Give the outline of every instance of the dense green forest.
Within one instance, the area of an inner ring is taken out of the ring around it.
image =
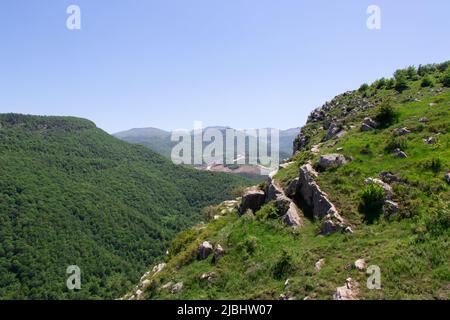
[[[0,114],[0,299],[39,299],[116,298],[129,289],[149,266],[162,258],[169,242],[176,233],[198,221],[203,207],[231,197],[232,189],[251,182],[243,177],[205,172],[174,165],[168,160],[142,146],[129,144],[113,137],[99,129],[90,121],[69,117],[47,117],[12,114]],[[66,268],[70,265],[78,265],[81,269],[82,288],[78,291],[69,291],[66,287]]]

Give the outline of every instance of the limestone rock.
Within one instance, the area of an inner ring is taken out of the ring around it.
[[[264,191],[260,190],[256,187],[252,187],[248,189],[247,189],[245,194],[243,195],[240,207],[239,208],[239,212],[241,215],[245,213],[248,209],[252,210],[254,212],[258,211],[264,203],[266,197]]]
[[[333,299],[336,300],[357,300],[357,296],[359,292],[359,283],[354,280],[351,279],[351,278],[347,278],[344,286],[340,287],[337,288],[335,293],[333,295]]]
[[[425,117],[423,117],[419,119],[419,122],[424,123],[428,123],[429,121],[429,119]]]
[[[318,165],[322,170],[325,170],[331,167],[336,166],[341,166],[347,163],[348,162],[344,156],[336,153],[337,154],[332,154],[324,155],[319,158]]]
[[[180,292],[183,288],[183,282],[179,282],[175,284],[172,287],[171,292],[172,294],[176,294]]]
[[[155,275],[159,273],[166,267],[166,263],[161,263],[153,267],[153,270],[152,268],[153,275]]]
[[[321,270],[325,263],[325,259],[321,258],[323,259],[319,259],[315,264],[315,269],[319,271]]]
[[[213,252],[213,247],[208,241],[204,241],[198,248],[198,256],[200,260],[202,260],[207,259],[209,255]]]
[[[401,150],[397,148],[394,152],[395,153],[397,158],[402,159],[406,158],[408,157],[406,153]]]
[[[286,213],[282,218],[282,222],[285,224],[294,228],[298,228],[299,227],[303,224],[299,214],[299,211],[296,205],[291,200],[288,211]]]
[[[401,136],[411,133],[411,132],[408,128],[404,127],[402,128],[401,128],[394,130],[394,134],[398,136]]]
[[[395,202],[390,200],[385,200],[383,207],[383,211],[385,216],[388,216],[397,212],[398,212],[399,207],[398,203]]]
[[[364,271],[366,268],[366,261],[363,259],[359,259],[355,261],[354,266],[356,269],[360,271]]]
[[[217,244],[214,249],[213,259],[213,263],[217,263],[220,258],[224,255],[224,250],[220,244]]]
[[[290,182],[288,187],[286,191],[286,195],[291,198],[294,198],[297,192],[297,190],[299,182],[299,178],[298,177],[296,178]]]

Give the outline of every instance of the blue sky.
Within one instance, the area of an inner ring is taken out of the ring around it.
[[[237,128],[275,127],[284,129],[303,125],[309,112],[343,91],[357,88],[360,84],[391,75],[395,69],[413,64],[440,62],[450,59],[450,0],[374,0],[312,1],[290,0],[105,0],[2,0],[0,6],[0,111],[52,115],[72,115],[91,119],[101,128],[111,133],[131,128],[152,126],[165,129],[192,128],[194,120],[201,120],[206,125],[227,125]],[[71,4],[79,5],[82,13],[82,30],[69,31],[66,27],[66,8]],[[367,7],[375,3],[381,8],[382,30],[370,30],[366,27]]]

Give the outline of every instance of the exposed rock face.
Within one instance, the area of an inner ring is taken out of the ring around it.
[[[385,200],[383,207],[383,212],[385,216],[389,216],[398,212],[399,208],[398,202],[397,204],[396,202],[389,200]]]
[[[437,142],[437,138],[434,136],[432,136],[423,140],[425,144],[432,145],[430,144],[435,144]]]
[[[159,264],[154,266],[152,270],[153,274],[154,275],[158,274],[160,272],[166,267],[166,263],[161,263]]]
[[[323,259],[318,260],[315,264],[315,269],[319,271],[321,270],[325,263],[325,259],[321,258]]]
[[[240,207],[239,208],[239,212],[240,214],[244,214],[248,209],[252,210],[254,212],[258,211],[262,206],[264,203],[265,199],[265,195],[264,191],[260,190],[256,187],[252,187],[252,188],[247,189],[246,193],[243,195]]]
[[[361,131],[368,131],[376,129],[378,127],[378,123],[370,118],[371,117],[366,117],[363,121],[361,128]]]
[[[354,266],[356,269],[360,271],[364,271],[366,268],[366,261],[363,259],[359,259],[355,261]]]
[[[294,202],[289,198],[285,194],[282,188],[277,184],[275,180],[269,178],[267,191],[266,202],[274,201],[278,213],[281,218],[282,222],[289,226],[296,228],[302,225],[302,221],[299,214],[299,210]]]
[[[404,127],[405,128],[396,129],[394,132],[395,135],[400,136],[401,136],[411,133],[411,132],[408,128]]]
[[[405,183],[406,181],[406,180],[401,178],[390,172],[389,172],[384,171],[379,174],[379,178],[384,182],[390,184],[395,182],[398,183]]]
[[[213,252],[213,246],[207,241],[205,241],[199,246],[198,251],[198,256],[200,260],[202,260],[207,259],[209,255]]]
[[[395,153],[397,158],[402,159],[406,158],[408,157],[406,153],[401,150],[397,148],[398,149],[394,150],[394,154]]]
[[[183,282],[180,282],[176,283],[176,284],[172,286],[171,292],[172,294],[176,294],[180,292],[183,288]]]
[[[344,286],[340,287],[337,288],[335,293],[333,295],[333,299],[336,300],[357,300],[357,296],[359,292],[359,283],[354,280],[351,279],[351,278],[347,278]]]
[[[321,169],[325,170],[331,167],[336,166],[341,166],[347,163],[348,162],[344,156],[340,154],[327,154],[329,155],[324,155],[319,158],[318,165]]]
[[[217,244],[214,249],[213,260],[212,262],[215,263],[217,263],[222,256],[224,255],[224,250],[220,244]]]
[[[300,133],[295,139],[293,143],[293,148],[294,152],[303,150],[308,144],[310,139],[309,137]]]
[[[321,234],[325,235],[333,232],[346,230],[346,225],[344,219],[339,214],[333,203],[329,200],[327,194],[321,190],[315,180],[317,173],[309,163],[300,168],[299,177],[299,182],[298,184],[300,196],[307,206],[311,208],[314,219],[320,220],[324,218],[321,229]]]
[[[298,177],[291,181],[286,191],[286,195],[291,198],[294,198],[297,191],[299,180],[299,178]]]
[[[295,203],[291,202],[289,206],[289,208],[285,215],[282,218],[282,222],[291,227],[296,228],[300,227],[303,224],[299,214],[299,210]]]

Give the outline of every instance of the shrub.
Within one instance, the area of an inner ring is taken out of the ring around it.
[[[443,77],[441,81],[443,85],[443,86],[448,87],[450,87],[450,70],[448,70]]]
[[[172,242],[170,247],[169,250],[169,254],[171,257],[176,255],[182,251],[185,251],[188,246],[190,245],[197,239],[198,233],[195,229],[189,229],[187,230],[182,232],[178,234]]]
[[[241,197],[245,194],[247,188],[244,186],[238,186],[231,190],[231,195],[236,198]]]
[[[387,82],[385,78],[382,78],[374,82],[374,84],[373,84],[376,89],[381,89],[385,87],[386,87]]]
[[[240,248],[245,250],[248,254],[253,255],[256,251],[258,246],[257,239],[256,237],[252,236],[247,238],[246,238],[244,242],[240,245]]]
[[[207,206],[202,210],[203,216],[206,221],[210,221],[213,220],[214,216],[219,214],[220,213],[218,207],[216,206]]]
[[[395,90],[396,90],[400,93],[401,93],[409,88],[409,85],[407,79],[405,77],[401,77],[397,79],[396,78],[395,86]]]
[[[421,87],[433,87],[434,85],[434,84],[433,80],[429,77],[428,76],[424,78],[421,83]]]
[[[399,149],[403,150],[407,149],[408,145],[406,138],[402,137],[400,137],[389,141],[387,145],[386,145],[384,149],[387,153],[391,153],[395,151],[393,150]]]
[[[273,201],[271,201],[263,206],[257,213],[256,215],[258,218],[266,220],[267,219],[277,219],[278,217],[278,211]]]
[[[417,69],[413,66],[409,66],[406,70],[406,75],[408,79],[413,81],[418,80],[418,78]]]
[[[424,223],[427,231],[433,236],[438,236],[443,234],[448,233],[448,229],[450,228],[450,211],[449,207],[439,202],[437,208],[433,208],[427,212],[427,214],[424,218]]]
[[[388,104],[383,104],[379,109],[379,110],[375,118],[375,119],[379,124],[381,128],[386,128],[398,121],[398,113],[394,110],[392,106]]]
[[[285,250],[283,250],[280,257],[278,259],[273,268],[273,275],[275,279],[281,279],[292,270],[293,263],[292,262],[292,256]]]
[[[426,164],[426,168],[430,169],[436,176],[441,172],[442,166],[442,162],[440,158],[432,158],[431,161],[430,161]]]
[[[385,192],[383,188],[375,183],[371,183],[362,190],[360,194],[360,198],[359,211],[365,215],[365,221],[372,224],[374,220],[378,218],[382,211],[383,206],[385,197]]]
[[[386,88],[389,89],[393,89],[395,86],[395,79],[391,78],[387,80],[386,81]]]
[[[369,85],[367,83],[363,83],[365,84],[362,84],[358,90],[360,92],[365,92],[369,89]]]

